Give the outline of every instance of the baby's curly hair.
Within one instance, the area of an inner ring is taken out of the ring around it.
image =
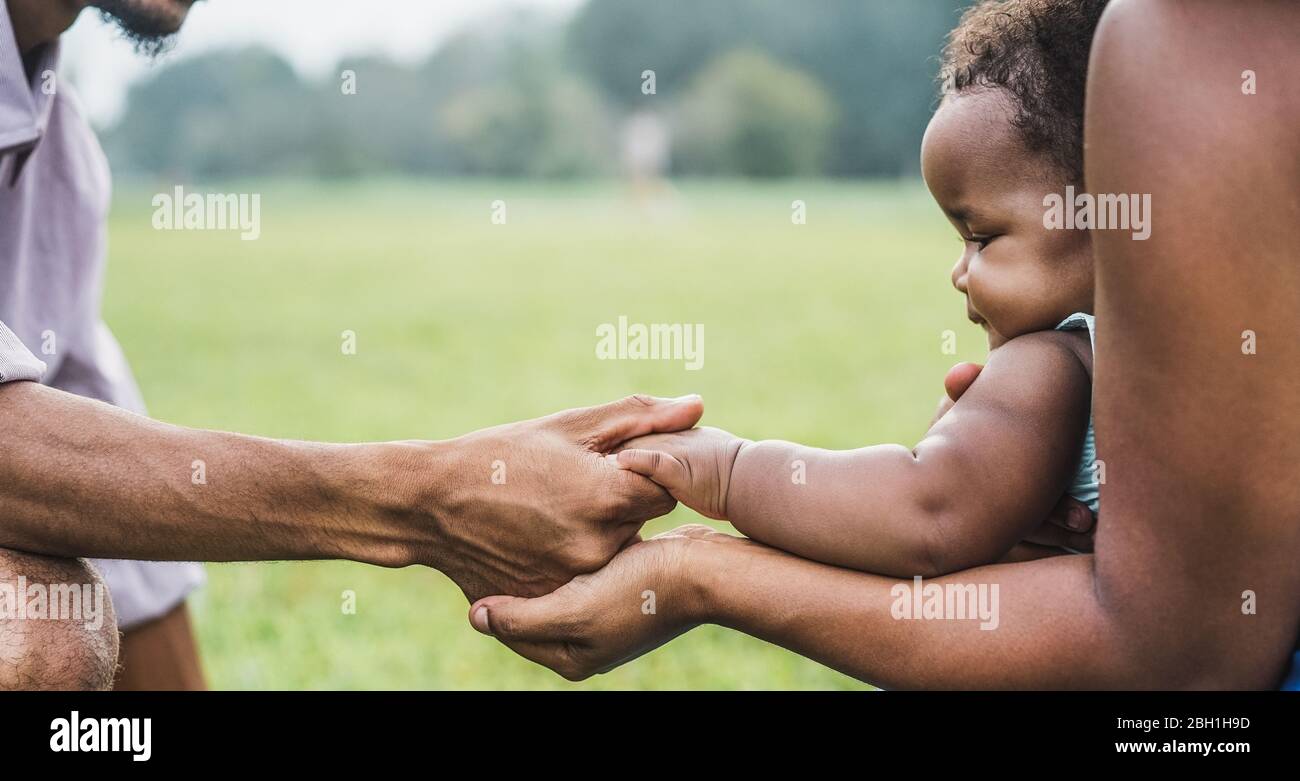
[[[1083,182],[1083,127],[1086,79],[1090,48],[1100,17],[1109,0],[982,0],[965,11],[957,27],[949,35],[943,51],[939,78],[942,97],[981,87],[1007,90],[1017,109],[1012,123],[1018,128],[1030,150],[1044,155],[1079,184]]]

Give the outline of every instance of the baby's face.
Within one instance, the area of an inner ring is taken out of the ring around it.
[[[1093,312],[1093,275],[1090,237],[1085,230],[1050,230],[1044,227],[1044,197],[1052,192],[1064,196],[1069,177],[1043,158],[1028,149],[1011,121],[1013,105],[1004,91],[991,89],[966,92],[946,97],[927,128],[922,148],[922,171],[930,191],[962,238],[962,252],[952,272],[952,283],[966,298],[967,316],[988,332],[990,350],[1019,335],[1054,328],[1062,319],[1077,311]]]

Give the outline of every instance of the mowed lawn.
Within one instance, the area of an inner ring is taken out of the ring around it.
[[[571,184],[385,181],[361,183],[228,183],[193,189],[261,193],[261,238],[242,242],[236,232],[153,231],[151,196],[176,183],[119,185],[111,219],[105,318],[123,343],[154,416],[175,423],[271,436],[341,441],[451,437],[472,429],[641,392],[673,396],[696,391],[706,399],[705,422],[753,438],[782,438],[833,448],[918,439],[933,410],[948,365],[983,356],[983,337],[968,323],[947,273],[960,248],[955,235],[918,183],[686,183],[665,203],[639,207],[618,184]],[[468,627],[464,597],[443,575],[428,569],[383,570],[345,562],[210,564],[208,585],[193,601],[207,673],[217,689],[817,689],[866,688],[864,684],[764,642],[710,625],[609,674],[575,685],[520,658]],[[689,372],[682,361],[597,361],[596,328],[623,315],[631,322],[704,324],[704,368]],[[647,533],[701,519],[680,507]],[[806,225],[791,224],[794,200],[806,203]],[[506,224],[491,224],[493,201],[505,201]],[[957,333],[957,355],[942,351],[945,330]],[[356,333],[356,355],[341,350],[345,330]],[[345,590],[356,592],[356,614],[341,610]]]

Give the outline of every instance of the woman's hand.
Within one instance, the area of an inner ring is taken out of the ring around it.
[[[1088,506],[1067,495],[1063,495],[1044,522],[1008,555],[1005,561],[1016,561],[1061,554],[1066,549],[1083,552],[1092,552],[1096,518]],[[966,362],[954,365],[945,376],[944,383],[946,394],[941,401],[931,426],[939,421],[977,379],[983,367],[978,364]]]
[[[930,425],[931,429],[952,407],[955,403],[975,381],[982,370],[982,365],[969,362],[955,364],[947,373],[944,380],[945,394],[941,399]]]
[[[705,612],[686,565],[696,545],[746,543],[742,539],[699,525],[687,525],[626,547],[600,571],[578,577],[549,595],[530,599],[506,596],[486,597],[470,607],[470,623],[481,632],[492,635],[521,656],[548,667],[569,680],[578,681],[613,668],[660,646],[700,623]]]

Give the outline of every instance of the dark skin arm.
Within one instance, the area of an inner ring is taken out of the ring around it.
[[[486,429],[449,440],[335,444],[270,439],[170,425],[30,382],[0,384],[0,548],[59,556],[214,561],[345,558],[385,566],[430,565],[446,573],[473,599],[494,592],[544,594],[578,573],[599,568],[635,536],[643,521],[671,510],[675,502],[650,481],[612,466],[602,456],[628,437],[694,425],[703,410],[698,397],[666,401],[643,396]],[[203,481],[195,481],[194,461],[203,461]]]
[[[709,517],[728,520],[747,536],[808,559],[892,576],[937,575],[999,560],[1045,518],[1067,486],[1075,468],[1089,412],[1088,336],[1079,332],[1044,332],[1013,339],[994,351],[980,376],[916,447],[885,445],[833,452],[781,441],[748,442],[713,428],[635,439],[619,457],[619,463],[660,483],[678,500]]]
[[[1156,687],[1170,685],[1125,650],[1120,634],[1110,629],[1106,614],[1092,596],[1094,556],[1061,556],[1024,563],[983,567],[932,580],[928,584],[998,585],[999,614],[996,630],[982,631],[977,620],[910,621],[893,619],[896,580],[809,561],[754,541],[695,525],[680,528],[627,548],[601,571],[580,577],[555,592],[539,598],[490,597],[471,606],[470,621],[480,631],[493,635],[514,650],[572,680],[580,680],[640,656],[699,624],[712,623],[733,628],[797,652],[883,688],[986,688]],[[656,611],[647,615],[642,609],[647,591],[654,592]]]
[[[1087,115],[1087,179],[1094,192],[1151,193],[1154,213],[1151,239],[1137,243],[1120,231],[1096,235],[1098,334],[1094,394],[1098,446],[1109,470],[1102,497],[1107,518],[1097,533],[1095,554],[984,567],[950,576],[957,581],[1000,585],[1000,628],[983,632],[971,621],[899,621],[890,615],[892,581],[809,562],[737,539],[709,539],[704,531],[631,546],[601,571],[540,599],[489,598],[471,609],[472,621],[524,654],[572,677],[583,677],[643,652],[699,622],[717,622],[781,644],[872,682],[898,687],[1268,688],[1278,684],[1295,643],[1300,606],[1300,480],[1300,341],[1295,302],[1300,300],[1300,272],[1292,234],[1300,219],[1300,140],[1293,131],[1300,123],[1300,5],[1273,1],[1115,0],[1103,20],[1092,54]],[[664,587],[654,616],[632,616],[627,600],[634,583]],[[1261,87],[1256,95],[1242,95],[1239,75],[1245,66],[1257,70]],[[1243,330],[1259,335],[1257,353],[1242,353]],[[1255,594],[1259,611],[1242,611],[1245,591]]]

